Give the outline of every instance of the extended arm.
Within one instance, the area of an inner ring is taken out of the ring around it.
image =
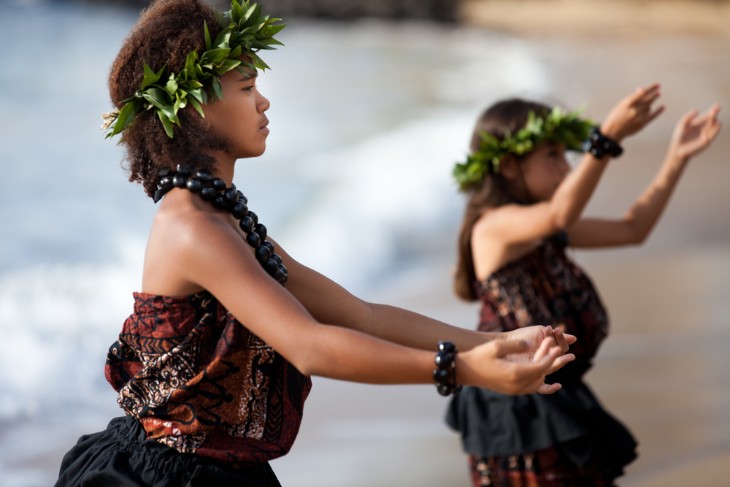
[[[690,159],[709,146],[719,133],[720,125],[718,120],[719,106],[715,105],[700,116],[695,110],[685,114],[676,125],[664,162],[653,180],[632,205],[621,220],[586,219],[581,220],[569,229],[571,244],[577,247],[607,247],[642,243],[649,236],[665,209]]]
[[[577,167],[567,175],[549,200],[527,205],[506,205],[491,213],[485,223],[475,228],[475,232],[483,232],[485,237],[492,241],[498,241],[501,247],[535,241],[570,227],[578,220],[598,184],[608,162],[608,157],[599,160],[587,153]],[[640,130],[662,113],[663,107],[653,108],[654,103],[660,95],[659,86],[655,84],[642,88],[620,101],[612,110],[601,127],[602,133],[618,142]],[[512,166],[516,168],[516,162],[512,161]],[[504,167],[508,172],[511,167]],[[504,177],[511,177],[507,172]]]
[[[240,235],[227,224],[209,218],[205,221],[175,227],[178,236],[176,248],[170,249],[187,265],[179,267],[180,277],[196,283],[214,294],[239,321],[273,347],[303,373],[359,382],[378,383],[431,383],[435,346],[429,351],[399,344],[361,332],[357,328],[388,335],[388,325],[396,330],[402,327],[396,320],[401,319],[411,328],[411,342],[426,347],[438,334],[441,340],[453,339],[471,349],[459,353],[457,360],[457,379],[460,383],[490,388],[507,393],[551,392],[556,389],[544,385],[544,376],[573,357],[551,337],[542,340],[530,362],[515,362],[506,358],[510,354],[530,352],[531,346],[525,341],[495,340],[475,347],[477,334],[456,328],[390,307],[368,306],[341,291],[340,287],[311,271],[307,272],[290,257],[283,254],[286,264],[290,267],[291,291],[284,288],[266,274],[248,248],[242,244]],[[416,337],[421,330],[423,324],[426,339]],[[404,331],[396,331],[395,335],[405,337]],[[295,294],[302,294],[301,302]],[[376,318],[385,320],[376,324]]]

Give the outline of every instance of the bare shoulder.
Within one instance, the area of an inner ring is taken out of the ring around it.
[[[476,277],[482,280],[503,266],[525,254],[539,245],[539,239],[533,239],[519,241],[513,237],[514,227],[520,224],[521,213],[524,207],[510,204],[487,210],[474,225],[471,238],[471,243]]]
[[[200,291],[205,287],[200,281],[199,276],[203,269],[215,267],[221,259],[245,259],[251,255],[245,251],[246,247],[245,243],[227,215],[215,211],[206,203],[187,192],[177,192],[173,191],[166,196],[153,221],[145,255],[143,274],[143,290],[157,294],[172,295],[185,295]]]

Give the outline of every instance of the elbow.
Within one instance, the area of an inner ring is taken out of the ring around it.
[[[551,221],[553,233],[555,232],[564,231],[571,227],[578,219],[578,214],[574,215],[567,213],[560,212],[553,215]]]

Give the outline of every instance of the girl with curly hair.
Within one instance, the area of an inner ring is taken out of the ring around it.
[[[317,272],[302,265],[277,245],[248,204],[247,197],[232,184],[236,160],[260,156],[267,146],[269,101],[257,90],[257,71],[268,67],[257,53],[278,44],[274,37],[284,25],[262,13],[258,5],[233,0],[230,11],[218,14],[198,0],[157,0],[142,14],[114,61],[108,81],[115,110],[106,116],[110,136],[121,135],[132,181],[141,183],[147,195],[160,204],[150,232],[143,267],[141,289],[134,293],[134,308],[106,357],[105,376],[116,391],[125,416],[112,420],[104,431],[81,437],[64,458],[56,486],[167,486],[220,485],[279,486],[268,462],[289,452],[297,433],[313,375],[365,383],[400,384],[434,383],[444,396],[467,384],[511,394],[556,392],[560,385],[543,383],[546,375],[561,368],[574,357],[566,352],[574,337],[541,325],[509,333],[482,333],[455,327],[399,308],[365,302]]]

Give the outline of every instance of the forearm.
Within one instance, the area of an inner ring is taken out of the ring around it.
[[[467,350],[501,335],[497,333],[489,333],[470,330],[450,325],[414,312],[388,305],[367,303],[367,311],[362,322],[353,327],[365,333],[396,343],[406,346],[424,350],[435,350],[439,341],[447,340],[453,342],[459,350]]]
[[[300,348],[291,360],[298,369],[304,374],[357,382],[377,384],[422,384],[433,383],[434,360],[436,347],[431,350],[420,350],[403,346],[350,329],[337,326],[317,325],[313,333],[309,333],[306,338],[309,346]]]
[[[599,160],[587,153],[578,167],[568,175],[558,188],[550,202],[550,212],[555,229],[566,229],[577,221],[594,192],[608,163],[608,157]]]
[[[624,217],[625,221],[630,225],[633,243],[643,242],[649,235],[660,218],[668,203],[686,166],[687,160],[680,159],[670,153],[665,160],[660,170],[652,181],[633,204]]]

